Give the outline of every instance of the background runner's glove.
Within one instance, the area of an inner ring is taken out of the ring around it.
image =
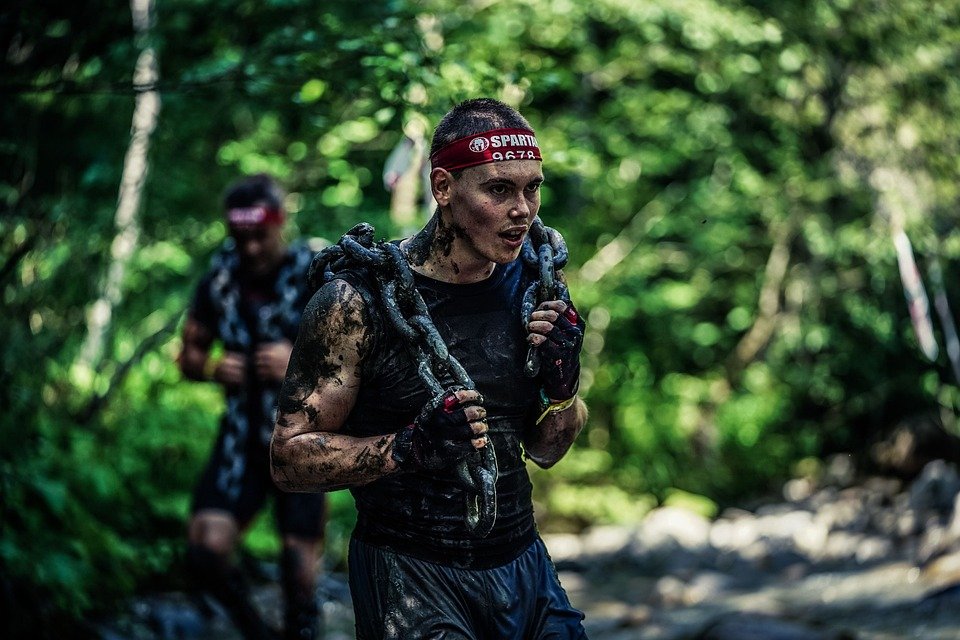
[[[575,395],[579,387],[580,364],[579,357],[582,346],[585,324],[570,301],[566,301],[568,306],[564,313],[559,316],[552,330],[546,334],[546,340],[537,348],[541,360],[540,379],[544,394],[550,399],[560,401],[568,399]]]
[[[463,459],[476,449],[471,440],[482,436],[475,434],[464,410],[467,406],[482,405],[482,396],[476,401],[460,402],[451,390],[443,395],[443,401],[429,413],[419,415],[414,423],[397,432],[393,445],[392,456],[402,470],[412,471],[427,470],[437,470],[452,466]]]

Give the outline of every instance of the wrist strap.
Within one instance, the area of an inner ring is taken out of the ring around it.
[[[555,403],[551,403],[547,400],[546,405],[537,420],[535,424],[538,425],[546,418],[548,414],[561,412],[567,409],[573,405],[577,398],[576,393],[573,396],[563,401]],[[541,390],[541,398],[547,399]]]
[[[415,425],[411,424],[396,432],[391,452],[391,456],[401,470],[411,468],[419,464],[413,444],[413,440]]]
[[[222,359],[222,358],[212,356],[207,358],[203,366],[202,371],[203,379],[211,381],[214,379],[214,374]]]

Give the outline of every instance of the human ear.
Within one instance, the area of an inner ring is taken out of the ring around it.
[[[432,194],[439,206],[444,207],[448,205],[450,201],[452,182],[453,184],[453,176],[446,170],[442,168],[434,168],[431,172],[430,177]]]

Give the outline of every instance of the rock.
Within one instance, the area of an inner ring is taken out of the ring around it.
[[[868,496],[876,496],[877,500],[875,506],[881,507],[889,503],[902,489],[902,483],[898,478],[880,477],[872,477],[866,479],[863,483],[863,488]]]
[[[688,510],[677,507],[665,507],[653,510],[639,525],[629,548],[630,557],[634,563],[646,571],[665,573],[684,573],[691,574],[701,567],[703,563],[712,561],[715,555],[709,541],[711,525],[707,519]]]
[[[705,571],[697,574],[685,585],[683,600],[688,605],[714,601],[718,600],[722,595],[731,591],[735,585],[735,580],[730,574],[713,571]]]
[[[901,538],[911,537],[920,532],[920,527],[921,521],[919,516],[915,510],[911,509],[907,509],[898,513],[895,526],[895,534]]]
[[[847,489],[838,493],[834,501],[821,506],[817,513],[817,519],[831,531],[840,530],[859,532],[865,531],[870,524],[872,510],[869,507],[869,501],[864,491],[857,489]]]
[[[624,553],[635,538],[635,532],[630,528],[622,526],[595,526],[586,530],[582,537],[583,549],[589,554],[595,557],[610,557]]]
[[[899,537],[898,530],[898,517],[897,512],[891,509],[886,509],[872,515],[871,524],[879,534],[889,537]]]
[[[557,533],[555,534],[546,534],[542,536],[545,544],[555,564],[567,566],[580,564],[580,558],[584,553],[583,537],[575,534]]]
[[[935,558],[928,562],[923,568],[923,574],[930,581],[936,584],[941,585],[951,584],[956,582],[960,584],[960,551],[955,551]]]
[[[606,615],[585,620],[585,627],[590,638],[626,638],[635,637],[637,627],[646,627],[651,620],[652,610],[648,605],[623,605],[611,611],[605,611]],[[621,630],[634,630],[626,634]]]
[[[893,555],[894,547],[893,543],[887,538],[876,536],[865,536],[860,542],[859,546],[856,550],[854,557],[857,564],[865,564],[882,561],[889,558]]]
[[[777,549],[770,553],[760,568],[766,572],[781,575],[804,575],[811,563],[809,558],[791,549]]]
[[[751,515],[739,515],[735,517],[723,517],[714,523],[710,529],[708,542],[718,549],[728,551],[745,549],[759,539],[759,530],[757,519]]]
[[[852,485],[856,477],[856,467],[852,455],[848,454],[835,454],[828,459],[822,480],[823,485],[834,486],[844,488]]]
[[[917,510],[932,509],[945,511],[951,509],[960,489],[960,482],[955,467],[942,460],[934,460],[926,465],[917,479],[912,484],[909,491],[911,509]]]
[[[960,460],[960,439],[947,431],[937,415],[918,415],[902,421],[887,437],[870,447],[870,458],[879,469],[887,475],[891,474],[904,478],[911,478],[920,473],[927,463],[937,460]]]
[[[661,606],[672,607],[677,607],[686,604],[685,596],[686,586],[683,581],[671,575],[666,575],[657,581],[651,599],[653,603]]]
[[[952,513],[950,523],[948,526],[948,536],[951,544],[960,542],[960,493],[955,497],[952,509]]]
[[[796,478],[788,481],[784,484],[782,492],[784,497],[788,502],[795,503],[799,503],[808,499],[813,495],[815,488],[815,484],[811,478]]]
[[[827,486],[815,493],[807,502],[808,509],[809,508],[816,511],[826,505],[832,504],[836,499],[838,492],[837,488]]]
[[[922,534],[917,550],[917,556],[916,560],[918,564],[926,564],[933,558],[945,552],[949,549],[949,543],[948,528],[935,523],[931,523]]]
[[[939,589],[930,594],[926,595],[917,606],[921,611],[932,613],[941,610],[954,610],[960,606],[960,582],[958,582]]]
[[[694,640],[838,640],[853,639],[844,633],[821,630],[769,616],[757,614],[733,614],[722,618],[712,624],[700,634]]]
[[[709,544],[710,522],[704,517],[682,508],[676,507],[663,507],[654,510],[642,521],[637,534],[637,541],[641,544],[648,547],[669,546],[674,543],[685,549],[694,550],[701,550]]]
[[[206,632],[210,622],[197,609],[190,607],[180,607],[167,603],[160,603],[151,609],[148,620],[150,625],[156,630],[160,638],[169,639],[176,639],[199,638]]]

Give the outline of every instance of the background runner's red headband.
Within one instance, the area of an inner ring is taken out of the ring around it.
[[[228,209],[226,213],[227,220],[229,225],[242,227],[266,225],[278,225],[284,223],[284,215],[283,211],[277,208],[261,206],[256,206],[252,207],[241,207]]]
[[[542,160],[539,146],[533,131],[525,129],[509,128],[502,128],[460,138],[441,148],[431,156],[431,168],[441,168],[452,171],[489,163],[510,160]]]

